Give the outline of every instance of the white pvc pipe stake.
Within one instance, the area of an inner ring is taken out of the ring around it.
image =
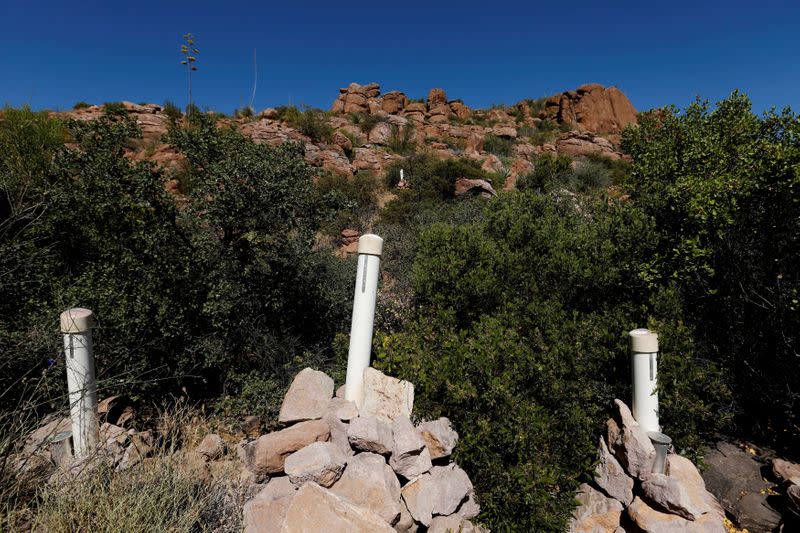
[[[95,448],[98,440],[97,399],[91,328],[95,325],[92,311],[81,308],[74,308],[64,312],[60,316],[61,331],[64,335],[64,344],[68,385],[73,445],[75,458],[79,459],[87,457]]]
[[[358,264],[355,288],[345,390],[345,399],[354,402],[360,408],[363,402],[363,373],[370,363],[370,358],[373,332],[375,308],[379,275],[380,258],[382,253],[383,241],[379,236],[372,234],[366,234],[359,237],[358,252]]]
[[[647,329],[636,329],[629,332],[631,343],[632,389],[632,415],[646,432],[660,432],[658,413],[658,395],[655,391],[657,382],[657,356],[659,351],[657,334]]]

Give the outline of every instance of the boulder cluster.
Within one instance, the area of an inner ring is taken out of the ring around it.
[[[464,120],[472,116],[472,110],[460,100],[448,100],[445,91],[440,88],[431,89],[426,101],[416,101],[408,98],[402,91],[392,91],[382,95],[378,83],[372,83],[363,86],[352,82],[348,87],[340,89],[340,95],[334,102],[331,108],[332,112],[395,115],[400,115],[420,125],[426,122],[433,124],[447,123],[452,115]]]
[[[295,377],[282,403],[278,421],[287,427],[239,445],[239,453],[247,470],[262,488],[244,507],[244,526],[247,533],[307,531],[345,532],[365,531],[408,532],[484,531],[469,521],[480,512],[469,476],[449,459],[459,439],[448,418],[422,422],[415,427],[411,420],[415,388],[411,383],[390,377],[370,367],[364,370],[364,400],[358,404],[344,399],[344,386],[334,392],[334,380],[322,372],[307,367]]]
[[[569,124],[582,131],[618,133],[626,126],[637,121],[637,112],[629,100],[620,90],[615,87],[606,88],[599,84],[593,83],[583,85],[574,91],[568,91],[549,97],[545,104],[545,109],[540,113],[540,118],[548,118],[560,124]]]
[[[577,498],[580,503],[570,523],[570,533],[643,531],[650,533],[672,532],[725,533],[724,512],[714,496],[706,490],[705,484],[698,470],[690,460],[673,453],[667,456],[666,474],[652,473],[656,451],[644,429],[636,422],[627,406],[621,400],[615,400],[617,411],[614,418],[608,420],[606,435],[599,440],[599,460],[593,482],[581,485]]]

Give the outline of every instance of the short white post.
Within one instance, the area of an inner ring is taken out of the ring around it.
[[[636,329],[629,332],[631,343],[632,389],[632,413],[635,419],[646,432],[660,432],[658,413],[658,395],[656,391],[657,373],[658,335],[647,329]]]
[[[380,258],[382,254],[383,241],[379,236],[372,234],[366,234],[359,237],[358,252],[358,263],[354,297],[346,380],[345,399],[354,402],[360,408],[363,401],[363,371],[369,366],[373,332],[375,308],[379,275]]]
[[[64,344],[67,374],[74,454],[77,459],[85,458],[92,452],[98,442],[97,398],[91,328],[95,325],[92,311],[82,308],[72,308],[60,314],[61,331],[64,335]]]

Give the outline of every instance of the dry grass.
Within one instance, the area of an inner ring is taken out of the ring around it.
[[[71,532],[128,532],[132,531],[177,532],[241,532],[241,509],[248,495],[237,479],[241,464],[229,457],[212,463],[213,481],[209,482],[197,474],[197,463],[187,460],[186,450],[191,450],[209,430],[209,423],[201,413],[178,403],[169,408],[157,410],[153,418],[145,422],[156,431],[157,441],[155,452],[134,467],[121,471],[116,470],[100,456],[96,457],[76,475],[56,471],[54,467],[34,469],[23,475],[10,467],[0,473],[4,496],[0,503],[0,531]],[[13,435],[7,428],[0,437],[22,443],[22,434]]]

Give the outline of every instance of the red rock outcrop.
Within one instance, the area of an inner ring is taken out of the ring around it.
[[[605,88],[599,84],[587,84],[581,86],[575,91],[568,91],[549,97],[546,102],[545,108],[540,114],[541,119],[547,118],[562,124],[569,124],[580,130],[595,132],[615,133],[620,131],[629,124],[635,124],[637,120],[637,112],[628,98],[616,87]]]

